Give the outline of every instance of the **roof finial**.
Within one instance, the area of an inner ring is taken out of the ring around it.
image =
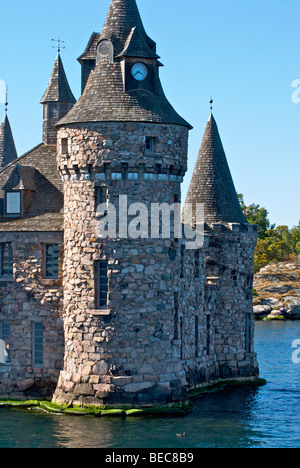
[[[65,49],[66,48],[65,46],[61,46],[62,42],[63,43],[65,42],[60,40],[60,36],[59,35],[57,41],[56,39],[52,39],[53,42],[57,42],[57,46],[53,46],[52,48],[57,48],[58,54],[60,53],[61,49]]]
[[[8,109],[8,88],[6,84],[6,96],[5,109],[5,113],[7,113]]]
[[[212,112],[213,106],[213,102],[214,102],[212,98],[211,98],[209,102],[210,104],[210,109]]]

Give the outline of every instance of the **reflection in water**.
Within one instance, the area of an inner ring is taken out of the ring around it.
[[[256,325],[256,347],[259,357],[261,376],[268,380],[267,386],[255,389],[250,387],[210,394],[197,400],[197,408],[194,413],[184,418],[165,419],[149,418],[134,418],[118,419],[51,415],[33,410],[28,412],[17,410],[0,410],[0,447],[11,447],[122,448],[186,448],[205,447],[209,448],[288,447],[300,447],[300,424],[299,420],[300,408],[300,383],[299,379],[300,365],[295,365],[292,361],[292,341],[300,337],[300,322],[275,324],[262,322]],[[176,435],[186,433],[185,439]]]

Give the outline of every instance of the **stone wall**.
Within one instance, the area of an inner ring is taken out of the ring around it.
[[[257,227],[245,224],[231,224],[227,225],[211,225],[210,240],[206,251],[207,259],[207,277],[217,285],[217,293],[215,323],[215,353],[221,378],[250,377],[258,375],[258,365],[254,348],[253,288],[254,262],[254,252],[257,240]]]
[[[45,243],[57,243],[62,244],[62,233],[8,233],[0,232],[0,242],[11,242],[13,250],[13,278],[0,278],[0,320],[9,323],[10,333],[8,341],[10,352],[10,364],[0,364],[0,397],[18,397],[22,398],[35,393],[48,396],[53,393],[63,361],[63,350],[64,344],[62,314],[62,295],[61,280],[44,280],[43,247]],[[33,322],[42,322],[44,338],[43,345],[43,367],[34,367],[33,358]],[[62,269],[62,257],[60,267]]]
[[[174,337],[175,324],[174,305],[181,289],[179,268],[181,244],[170,238],[151,239],[150,234],[144,238],[130,238],[100,239],[98,235],[98,222],[95,200],[95,186],[100,183],[108,189],[108,200],[118,208],[119,195],[128,196],[128,207],[132,202],[143,203],[149,209],[152,202],[171,204],[180,199],[180,179],[186,171],[187,131],[185,127],[119,123],[115,124],[90,125],[83,128],[61,129],[57,139],[68,138],[69,154],[59,156],[58,163],[65,182],[64,308],[66,345],[64,370],[54,397],[55,401],[75,401],[83,403],[110,404],[146,404],[170,401],[181,401],[186,398],[185,375],[180,357],[181,347]],[[100,310],[95,309],[95,263],[99,260],[108,260],[108,305]],[[145,136],[155,137],[155,150],[150,154],[145,152]],[[128,173],[138,173],[138,180],[128,180]],[[114,173],[122,173],[121,179],[114,180]],[[168,179],[157,177],[164,173]],[[153,174],[151,180],[144,174]],[[129,216],[128,223],[134,218]],[[175,320],[180,321],[179,314]]]

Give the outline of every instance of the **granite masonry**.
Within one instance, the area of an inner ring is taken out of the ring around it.
[[[169,235],[153,231],[150,214],[181,203],[181,187],[188,165],[188,135],[192,126],[178,115],[166,98],[159,79],[160,64],[155,43],[145,32],[135,0],[112,0],[102,32],[93,34],[84,53],[78,59],[82,69],[82,95],[76,103],[68,83],[60,55],[56,59],[49,84],[41,102],[44,108],[43,143],[19,158],[7,154],[4,135],[1,139],[0,161],[6,161],[0,173],[0,398],[24,398],[34,394],[52,398],[53,402],[116,407],[127,405],[136,407],[187,402],[189,390],[223,379],[255,380],[260,375],[253,345],[254,325],[252,304],[254,251],[257,239],[257,228],[247,223],[240,207],[215,119],[209,118],[180,222],[180,236],[172,220]],[[191,249],[187,238],[181,234],[185,225],[201,236],[202,244]],[[204,207],[204,217],[197,219],[196,205]],[[12,148],[12,134],[8,132],[7,148]],[[6,115],[2,127],[9,123]],[[191,205],[191,217],[186,216]]]

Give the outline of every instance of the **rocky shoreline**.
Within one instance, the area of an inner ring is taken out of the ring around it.
[[[253,308],[255,320],[300,320],[300,263],[276,263],[268,265],[262,269],[255,275],[254,282],[254,306]]]

